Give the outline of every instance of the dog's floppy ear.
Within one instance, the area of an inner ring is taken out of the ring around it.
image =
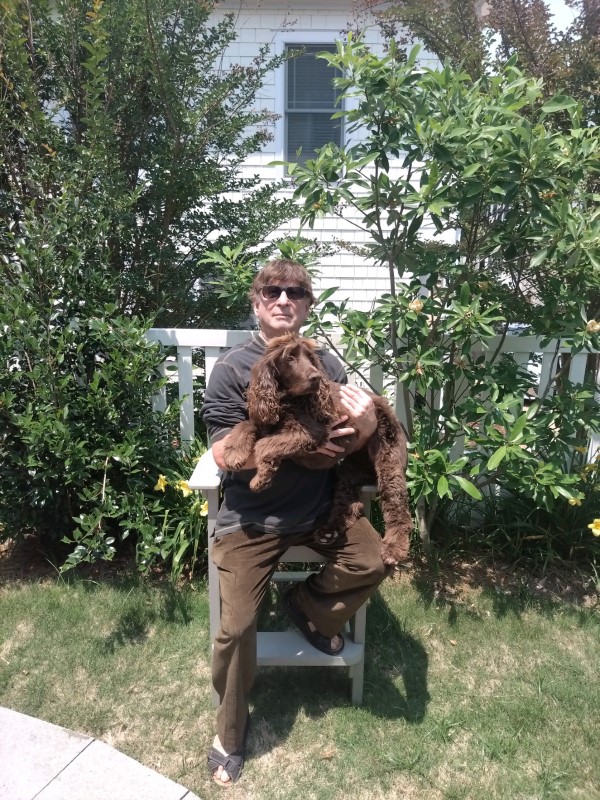
[[[247,393],[248,411],[250,419],[260,424],[274,426],[279,420],[279,413],[280,409],[278,385],[275,375],[273,359],[262,359],[252,368],[250,384]]]
[[[312,340],[302,339],[306,354],[311,362],[321,373],[321,377],[316,392],[312,394],[308,397],[312,415],[316,419],[330,421],[335,417],[335,407],[331,392],[329,379],[317,354],[318,344]]]
[[[310,398],[313,416],[317,419],[331,420],[335,417],[334,406],[328,379],[324,378],[319,383],[318,391]]]

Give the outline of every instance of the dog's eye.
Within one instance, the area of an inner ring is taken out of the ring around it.
[[[297,361],[297,356],[293,355],[289,355],[291,356],[288,356],[288,363],[296,363]]]

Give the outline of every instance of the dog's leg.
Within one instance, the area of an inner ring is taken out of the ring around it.
[[[376,475],[385,530],[382,555],[385,564],[394,565],[406,558],[408,554],[413,523],[409,506],[406,482],[407,452],[407,442],[405,433],[388,403],[382,398],[374,398],[378,423],[376,433],[369,444],[369,453]]]
[[[315,535],[321,543],[327,544],[334,542],[339,536],[350,528],[364,513],[364,507],[360,497],[360,490],[351,466],[351,458],[338,466],[336,472],[336,480],[331,511],[326,522],[315,531]]]
[[[257,472],[250,482],[249,486],[252,491],[261,491],[269,486],[275,473],[284,459],[291,458],[300,454],[314,451],[322,444],[322,440],[315,440],[305,429],[287,429],[259,440],[256,443],[254,451],[257,465]]]
[[[227,438],[223,451],[223,459],[228,469],[235,470],[240,470],[253,452],[257,434],[257,429],[255,423],[250,420],[246,420],[237,424],[232,430]]]
[[[394,565],[405,559],[408,554],[413,523],[409,508],[405,474],[406,456],[399,447],[388,448],[385,444],[380,444],[374,458],[374,465],[378,480],[378,486],[385,530],[382,557],[385,564]]]

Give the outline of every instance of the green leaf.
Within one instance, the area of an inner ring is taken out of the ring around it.
[[[438,480],[437,485],[437,491],[439,496],[443,498],[446,494],[450,495],[448,481],[446,477],[442,475]]]
[[[506,456],[507,454],[507,446],[502,444],[492,455],[488,461],[487,466],[488,470],[495,470],[497,467]]]
[[[574,493],[559,485],[555,486],[557,493],[567,499],[571,499],[578,496],[577,492]]]
[[[592,265],[596,270],[600,270],[600,258],[596,257],[591,251],[587,251],[587,255]]]
[[[476,173],[482,166],[480,163],[470,164],[463,172],[461,177],[465,178],[470,177]]]
[[[577,108],[577,101],[568,96],[562,95],[555,95],[554,97],[542,106],[542,111],[547,114],[569,109]]]
[[[524,413],[517,419],[514,425],[511,429],[508,438],[508,442],[515,442],[518,437],[522,435],[523,430],[527,424],[528,418],[527,413]]]
[[[536,253],[530,260],[530,267],[536,267],[540,265],[547,257],[549,252],[549,248],[543,248]]]
[[[479,181],[469,181],[465,186],[464,194],[466,198],[471,198],[482,193],[483,189],[483,183]]]
[[[480,490],[470,481],[460,476],[453,476],[453,478],[465,492],[475,499],[482,499],[482,494]]]
[[[317,304],[320,304],[326,301],[330,297],[337,291],[339,287],[335,286],[336,287],[331,287],[327,289],[320,294],[317,299]]]

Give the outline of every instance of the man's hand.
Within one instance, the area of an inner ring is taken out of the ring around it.
[[[348,416],[344,415],[335,422],[333,428],[330,432],[328,441],[314,452],[331,458],[335,461],[341,456],[345,454],[348,447],[336,441],[342,437],[353,436],[355,432],[354,427],[337,427],[342,425],[348,420]]]
[[[337,394],[337,399],[340,404],[349,413],[336,421],[330,433],[329,441],[315,452],[328,457],[332,459],[332,465],[341,458],[361,449],[368,441],[376,429],[377,425],[377,418],[374,404],[370,395],[356,386],[338,384],[331,387]],[[346,436],[351,436],[350,441],[339,442],[335,441]],[[338,427],[345,423],[347,423],[347,427]]]
[[[350,452],[361,449],[366,443],[375,431],[377,427],[377,420],[375,406],[371,397],[367,392],[353,385],[339,385],[339,402],[348,413],[348,421],[357,433],[357,438]]]

